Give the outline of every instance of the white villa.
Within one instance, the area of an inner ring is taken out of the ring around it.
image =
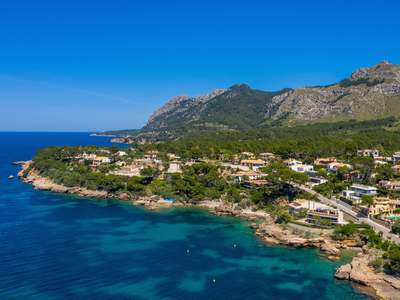
[[[174,160],[176,161],[171,161],[170,164],[169,168],[166,173],[182,173],[182,171],[180,167],[180,165],[183,163],[180,161],[178,161]]]
[[[93,165],[96,166],[97,166],[103,163],[109,163],[111,162],[109,158],[107,157],[98,157],[93,160]]]
[[[315,211],[308,211],[307,214],[307,219],[309,222],[311,221],[315,222],[317,216],[321,219],[322,219],[338,224],[346,224],[348,223],[344,221],[343,216],[343,212],[340,210],[327,207],[320,207],[315,209]]]
[[[339,163],[335,162],[331,163],[330,162],[327,166],[327,171],[331,173],[337,173],[338,169],[344,167],[346,167],[352,169],[352,166],[348,164]]]
[[[254,180],[258,179],[262,177],[262,174],[257,173],[250,171],[247,172],[241,171],[234,174],[234,179],[238,181],[243,181],[243,176],[245,176],[245,175],[249,177],[249,180]]]
[[[363,195],[376,196],[377,194],[377,189],[376,187],[372,187],[359,184],[354,184],[350,187],[350,191],[347,186],[346,190],[342,191],[342,196],[352,201],[357,204],[362,202],[362,197]]]
[[[293,203],[289,204],[289,212],[292,213],[297,213],[301,210],[300,209],[314,210],[319,207],[327,207],[327,206],[321,203],[313,201],[315,200],[296,199]]]
[[[300,173],[304,173],[309,171],[313,171],[314,170],[312,165],[304,165],[300,164],[296,164],[294,165],[289,165],[289,169],[293,170],[294,171]]]
[[[114,156],[119,157],[117,156],[121,156],[121,157],[127,154],[127,153],[123,151],[119,151],[115,153]]]
[[[290,159],[283,161],[283,164],[287,165],[285,166],[296,165],[301,165],[302,163],[303,162],[293,159]]]

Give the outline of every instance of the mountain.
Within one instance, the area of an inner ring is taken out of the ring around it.
[[[290,90],[286,89],[278,92],[267,92],[251,89],[247,84],[240,84],[232,87],[226,90],[215,90],[208,95],[191,98],[184,95],[172,98],[168,103],[156,111],[149,119],[145,127],[140,130],[139,134],[159,132],[160,131],[175,132],[213,130],[223,131],[224,130],[240,130],[252,128],[264,122],[265,119],[263,113],[265,107],[276,96],[282,94]]]
[[[400,117],[400,65],[395,65],[385,60],[370,68],[361,68],[357,70],[349,77],[335,84],[325,86],[305,87],[293,89],[286,89],[276,92],[268,92],[251,89],[246,83],[233,86],[228,89],[217,89],[207,95],[191,98],[185,95],[174,97],[150,116],[145,126],[135,135],[145,140],[161,140],[174,139],[203,132],[229,131],[246,130],[256,128],[264,128],[274,126],[294,126],[320,122],[331,122],[355,120],[359,121],[380,119],[390,117]]]
[[[283,94],[273,98],[271,102],[267,104],[263,113],[267,124],[270,120],[285,119],[283,124],[290,125],[302,124],[316,122],[330,122],[354,119],[359,121],[389,117],[393,116],[400,117],[400,65],[395,65],[384,61],[370,68],[360,68],[353,73],[350,78],[343,80],[339,83],[327,86],[312,87],[308,87],[293,89]]]

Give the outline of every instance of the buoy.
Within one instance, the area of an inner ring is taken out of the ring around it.
[[[215,279],[213,281],[215,284]]]
[[[189,253],[189,250],[187,250],[187,253]]]
[[[236,247],[236,245],[233,246]]]

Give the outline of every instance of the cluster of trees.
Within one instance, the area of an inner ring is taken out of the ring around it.
[[[339,86],[347,88],[345,87],[355,86],[363,84],[365,84],[370,87],[379,84],[383,83],[384,81],[383,79],[381,80],[374,78],[371,82],[370,78],[360,78],[356,80],[349,79],[345,79],[339,82]]]
[[[257,154],[265,152],[271,152],[284,158],[314,159],[318,157],[328,157],[332,156],[348,158],[355,157],[358,149],[375,149],[378,145],[388,153],[400,150],[400,131],[388,131],[383,128],[391,126],[397,121],[394,117],[376,120],[359,122],[354,121],[325,124],[318,123],[305,126],[272,128],[241,131],[207,133],[190,136],[181,141],[167,141],[163,143],[153,144],[135,145],[136,148],[147,150],[156,150],[167,153],[171,152],[183,157],[189,157],[191,149],[196,148],[201,150],[205,157],[217,159],[226,154],[232,155],[247,151]]]

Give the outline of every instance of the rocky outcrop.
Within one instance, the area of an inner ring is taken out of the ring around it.
[[[377,296],[384,299],[389,299],[396,300],[400,299],[400,280],[392,276],[382,273],[376,273],[369,265],[370,261],[376,259],[372,252],[365,252],[368,248],[364,247],[364,251],[363,253],[359,253],[352,261],[352,263],[341,266],[335,273],[335,278],[342,280],[349,280],[358,284],[370,287],[374,289]]]
[[[11,163],[11,165],[23,165],[27,162],[25,161],[19,161]]]
[[[379,94],[392,96],[393,95],[400,95],[400,84],[387,84],[383,83],[375,86],[370,90],[369,89],[369,94],[374,93],[379,93]]]
[[[335,256],[341,255],[340,254],[340,250],[336,248],[333,244],[327,241],[325,241],[321,246],[321,250],[328,254]]]

